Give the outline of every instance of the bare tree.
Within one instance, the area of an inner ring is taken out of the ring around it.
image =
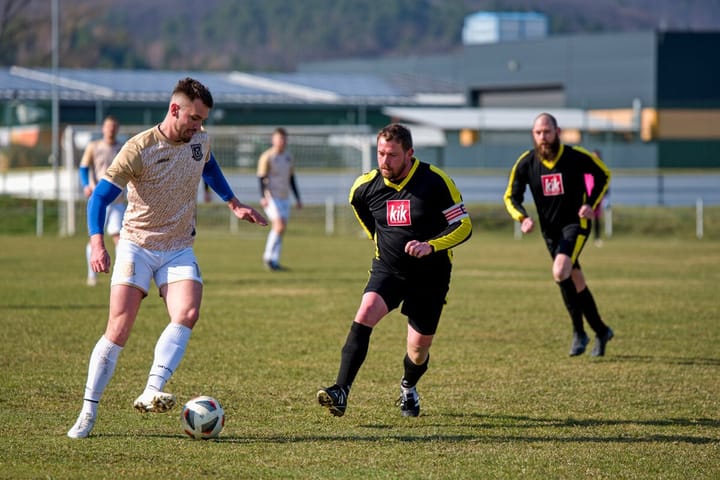
[[[29,10],[31,0],[0,0],[0,63],[5,63],[11,61],[14,57],[18,41],[18,37],[22,34],[22,22],[23,12]]]

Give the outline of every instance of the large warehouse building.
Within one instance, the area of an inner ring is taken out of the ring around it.
[[[494,155],[504,155],[504,144],[527,144],[529,128],[535,115],[543,110],[555,112],[568,133],[567,141],[606,151],[611,163],[618,167],[720,167],[720,161],[715,154],[720,144],[720,72],[714,60],[720,48],[720,33],[651,32],[555,36],[514,41],[465,45],[461,52],[450,56],[358,61],[354,60],[306,65],[300,71],[359,73],[377,71],[410,74],[460,83],[466,96],[465,108],[385,108],[385,112],[392,117],[442,128],[449,134],[447,157],[464,157],[463,147],[475,151],[492,167]]]

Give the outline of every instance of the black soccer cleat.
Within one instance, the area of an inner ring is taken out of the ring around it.
[[[321,389],[317,393],[317,399],[320,405],[327,408],[331,414],[337,417],[343,416],[347,407],[348,390],[344,387],[343,387],[336,384],[330,387]]]
[[[607,332],[602,336],[598,336],[596,337],[593,349],[591,355],[595,357],[601,357],[605,355],[605,351],[607,343],[614,337],[614,332],[608,326]]]
[[[400,407],[401,415],[404,417],[418,417],[420,412],[420,407],[419,396],[415,387],[414,386],[410,388],[401,387],[401,394],[396,403]]]

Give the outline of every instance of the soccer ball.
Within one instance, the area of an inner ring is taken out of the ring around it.
[[[181,422],[184,432],[189,436],[195,439],[209,439],[217,437],[223,428],[225,421],[225,417],[223,408],[217,400],[210,396],[198,396],[188,401],[183,407],[181,414]]]

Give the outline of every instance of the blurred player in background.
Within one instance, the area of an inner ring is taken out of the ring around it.
[[[264,265],[271,271],[283,270],[280,260],[284,235],[290,215],[290,205],[289,194],[291,189],[295,197],[297,209],[301,209],[302,205],[294,173],[294,160],[287,148],[287,131],[282,128],[276,128],[272,135],[272,146],[261,155],[258,162],[257,175],[260,186],[260,202],[272,226],[267,238],[263,258]]]
[[[88,223],[91,247],[91,266],[95,272],[110,272],[110,259],[104,244],[103,230],[105,209],[127,187],[128,205],[122,229],[112,276],[108,319],[106,329],[91,353],[82,409],[76,422],[66,435],[72,438],[86,438],[96,422],[98,404],[114,372],[119,355],[128,340],[142,301],[148,295],[153,279],[166,306],[170,321],[155,344],[154,357],[144,391],[134,402],[134,408],[141,412],[164,413],[175,406],[175,396],[162,390],[180,364],[194,326],[198,319],[203,289],[201,273],[193,249],[198,186],[201,178],[223,199],[236,217],[251,223],[266,224],[265,218],[252,208],[241,203],[233,193],[211,151],[209,137],[202,127],[213,105],[213,98],[205,86],[191,77],[179,81],[172,93],[167,113],[162,123],[140,133],[126,142],[93,193],[88,204]]]
[[[119,123],[115,117],[107,116],[104,120],[102,126],[102,138],[90,142],[85,149],[80,163],[79,172],[81,183],[85,197],[89,198],[98,182],[102,179],[106,171],[119,151],[122,145],[117,138]],[[115,246],[117,246],[124,213],[126,206],[125,194],[121,194],[107,207],[105,228],[108,235],[112,237]],[[97,282],[97,273],[93,271],[90,265],[90,257],[91,249],[89,241],[86,246],[87,286],[95,286]]]
[[[535,119],[532,129],[534,148],[522,154],[512,168],[504,198],[505,205],[512,218],[521,223],[521,230],[525,235],[533,231],[535,223],[523,206],[525,189],[529,186],[535,203],[542,234],[553,261],[552,272],[554,280],[559,286],[573,325],[573,338],[569,356],[581,355],[586,349],[589,339],[584,329],[583,315],[596,335],[592,356],[604,356],[608,340],[613,339],[613,332],[601,319],[594,299],[586,283],[579,261],[579,256],[590,234],[594,210],[609,187],[610,171],[599,158],[582,148],[562,144],[560,140],[560,129],[555,118],[547,113],[542,113]],[[585,174],[592,175],[594,182],[592,193],[588,195],[585,180]]]
[[[607,201],[609,193],[607,189],[605,194],[601,200],[594,209],[593,227],[594,237],[594,244],[599,247],[602,247],[601,228],[601,219],[603,212],[603,204]],[[590,196],[594,188],[594,177],[590,174],[585,174],[585,181],[587,194]],[[601,154],[599,150],[593,150],[593,154],[599,159],[602,160]]]
[[[376,252],[361,302],[341,352],[341,361],[335,384],[317,391],[317,401],[337,417],[345,414],[350,389],[367,355],[371,333],[380,320],[402,304],[402,313],[408,317],[406,352],[402,362],[403,373],[398,403],[402,416],[417,417],[420,411],[420,403],[416,385],[428,368],[429,352],[449,290],[452,264],[452,248],[468,240],[472,233],[472,225],[461,196],[453,181],[441,170],[415,158],[411,133],[405,126],[391,123],[377,134],[377,154],[378,168],[359,177],[351,188],[350,202],[361,226],[376,245]]]

